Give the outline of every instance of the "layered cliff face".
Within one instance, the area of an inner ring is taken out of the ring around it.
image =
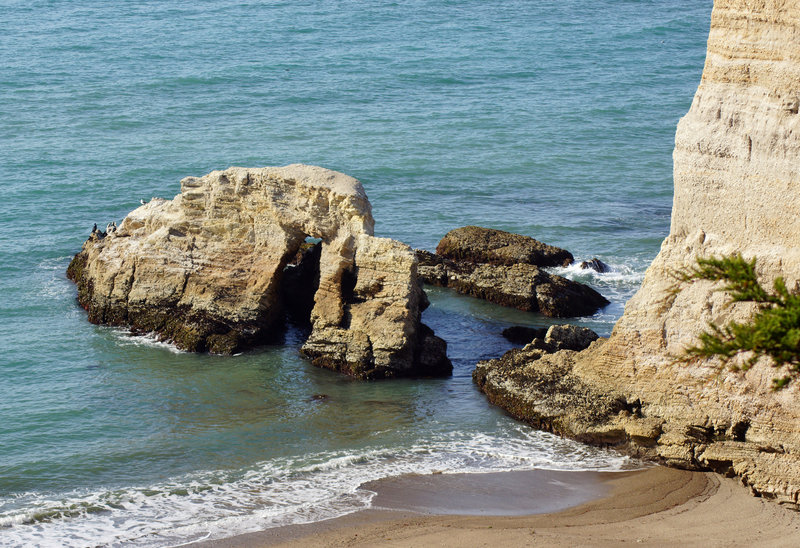
[[[443,342],[419,321],[426,302],[417,275],[417,261],[412,250],[400,242],[374,237],[371,208],[361,184],[351,177],[315,166],[294,165],[278,168],[231,168],[181,180],[181,193],[172,200],[155,199],[130,213],[115,232],[93,233],[69,267],[68,275],[77,283],[79,300],[95,323],[129,326],[136,331],[154,332],[185,350],[230,353],[279,337],[285,317],[284,308],[309,299],[309,295],[280,291],[285,269],[308,237],[321,240],[321,252],[312,255],[318,262],[315,286],[298,290],[313,293],[312,332],[304,350],[315,363],[364,378],[404,375],[437,375],[450,373]]]
[[[768,281],[782,275],[791,288],[800,276],[800,0],[715,0],[706,63],[691,109],[678,125],[674,155],[674,200],[671,229],[637,294],[632,298],[607,342],[599,341],[583,353],[562,352],[527,362],[501,374],[500,362],[482,364],[475,377],[492,399],[533,424],[591,442],[617,445],[633,452],[679,466],[712,469],[742,478],[754,492],[797,507],[800,490],[800,397],[797,385],[776,394],[770,385],[777,372],[763,362],[744,374],[721,369],[713,363],[679,364],[674,361],[710,322],[720,324],[747,317],[753,311],[745,305],[729,306],[729,299],[711,283],[696,283],[671,299],[672,271],[694,264],[695,258],[740,252],[747,258],[757,257],[760,274]],[[550,370],[571,377],[556,390],[539,381]],[[603,404],[603,410],[584,413],[591,398]]]

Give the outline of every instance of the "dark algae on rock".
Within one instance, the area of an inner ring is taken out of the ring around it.
[[[420,321],[427,301],[418,276],[416,256],[408,246],[394,240],[374,237],[371,207],[361,184],[350,176],[313,166],[294,165],[276,168],[234,168],[181,180],[181,193],[172,200],[154,199],[131,212],[116,229],[105,234],[94,230],[68,268],[68,276],[78,285],[78,300],[92,323],[129,327],[135,333],[153,333],[186,351],[232,354],[260,344],[280,341],[287,319],[309,332],[302,351],[314,364],[364,379],[410,376],[443,376],[452,373],[444,342]]]
[[[598,338],[597,334],[586,328],[569,325],[550,326],[541,338],[537,337],[523,348],[511,349],[499,359],[480,361],[473,372],[473,380],[486,395],[490,402],[501,407],[514,417],[540,429],[599,445],[615,445],[625,438],[624,430],[606,427],[608,421],[626,410],[626,404],[619,396],[606,394],[596,390],[570,373],[577,351],[586,349]],[[550,356],[549,360],[541,360],[545,356]]]
[[[540,267],[567,266],[574,261],[573,255],[568,251],[541,242],[531,237],[478,226],[466,226],[449,231],[437,245],[436,254],[456,262],[479,263],[510,266],[519,263],[535,265]]]
[[[435,253],[416,249],[420,264],[419,269],[420,277],[428,284],[451,288],[461,293],[502,305],[555,317],[571,317],[591,315],[610,302],[595,290],[585,285],[545,271],[544,267],[569,265],[574,258],[568,251],[545,244],[529,237],[497,230],[471,226],[450,231],[440,242]]]

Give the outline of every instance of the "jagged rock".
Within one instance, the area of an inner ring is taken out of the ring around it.
[[[602,261],[597,258],[594,258],[588,261],[582,261],[579,265],[580,268],[585,270],[590,269],[595,271],[599,273],[606,273],[612,271],[611,267]]]
[[[509,266],[522,263],[544,267],[557,266],[566,266],[572,263],[574,259],[571,253],[565,250],[545,244],[530,237],[498,230],[474,226],[466,226],[449,231],[437,245],[436,254],[456,262],[481,263]]]
[[[426,301],[417,276],[417,261],[412,250],[400,242],[374,237],[371,207],[360,183],[351,177],[318,167],[294,165],[278,168],[231,168],[198,178],[190,177],[181,180],[181,193],[172,200],[154,199],[130,213],[117,230],[102,238],[94,232],[69,266],[68,275],[78,285],[78,298],[93,323],[130,326],[136,332],[154,332],[185,350],[230,353],[278,338],[288,307],[310,322],[312,331],[303,351],[317,365],[343,371],[360,378],[445,374],[449,363],[444,353],[444,344],[419,322]],[[307,237],[319,239],[322,243],[302,253],[301,249]],[[436,364],[435,372],[426,370],[424,364]]]
[[[475,378],[492,400],[522,419],[560,434],[596,443],[607,444],[675,466],[712,470],[739,477],[756,494],[798,509],[800,493],[800,400],[796,386],[774,393],[771,380],[781,374],[763,361],[745,373],[720,368],[717,363],[699,360],[688,366],[676,360],[708,325],[747,320],[753,309],[745,303],[735,304],[711,282],[694,283],[675,296],[673,272],[694,264],[695,258],[738,253],[758,259],[759,274],[768,282],[782,275],[790,288],[800,280],[800,191],[800,120],[795,107],[800,85],[800,1],[714,1],[706,64],[691,109],[678,125],[674,155],[674,202],[670,234],[645,276],[641,289],[629,302],[607,343],[595,343],[585,352],[519,357],[513,371],[480,365]],[[626,403],[620,410],[610,403],[596,410],[600,398]],[[566,394],[539,389],[547,383],[565,387]]]
[[[536,341],[521,349],[513,349],[499,359],[478,362],[473,373],[473,379],[481,390],[485,392],[491,402],[503,408],[513,416],[534,426],[561,435],[570,435],[581,440],[595,443],[616,444],[624,439],[624,431],[608,427],[626,408],[625,402],[617,395],[595,390],[570,373],[577,353],[566,349],[551,355],[549,349],[537,348]],[[553,359],[545,361],[540,358],[549,354]],[[583,438],[579,433],[586,434]]]
[[[447,376],[451,374],[453,369],[452,364],[446,355],[447,344],[442,338],[436,336],[431,328],[424,324],[420,324],[420,343],[417,347],[417,354],[415,358],[421,370],[426,372],[427,376]]]
[[[549,345],[554,351],[565,349],[579,351],[588,348],[590,344],[599,338],[597,334],[592,330],[588,328],[572,325],[553,325],[547,331],[544,340],[545,344]]]
[[[503,330],[502,335],[511,342],[519,344],[528,344],[538,339],[549,352],[563,349],[582,350],[589,347],[592,342],[598,339],[598,335],[590,329],[572,325],[558,325],[547,328],[535,328],[519,326],[513,326]]]
[[[503,337],[515,344],[528,344],[536,338],[544,338],[548,328],[534,328],[522,326],[512,326],[504,329],[502,332]]]
[[[609,303],[604,297],[588,286],[544,271],[537,266],[526,263],[516,263],[509,265],[455,261],[424,250],[416,250],[419,261],[419,275],[428,284],[451,288],[461,293],[484,299],[499,304],[554,317],[566,317],[590,315]]]
[[[388,239],[362,235],[356,240],[355,265],[353,271],[345,271],[340,285],[345,309],[340,321],[333,322],[324,317],[315,318],[312,332],[302,349],[302,353],[312,359],[312,363],[366,379],[392,377],[408,368],[407,364],[416,364],[416,375],[437,376],[449,374],[453,368],[445,355],[446,343],[434,335],[430,329],[419,324],[419,315],[427,303],[417,277],[415,256],[405,244]]]
[[[546,353],[552,353],[561,350],[568,350],[579,351],[588,348],[590,344],[599,338],[595,332],[588,328],[571,325],[558,325],[549,327],[542,337],[535,337],[525,346],[525,350],[541,350]]]

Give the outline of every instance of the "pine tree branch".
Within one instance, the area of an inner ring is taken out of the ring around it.
[[[773,380],[773,388],[779,390],[800,378],[800,295],[787,289],[783,278],[776,279],[771,292],[766,290],[759,281],[755,270],[756,260],[746,261],[740,254],[719,258],[697,258],[695,266],[674,273],[678,283],[672,290],[676,295],[685,284],[700,280],[705,280],[725,283],[718,291],[726,291],[734,302],[751,302],[757,304],[757,311],[747,323],[730,322],[724,326],[709,324],[709,330],[699,335],[699,344],[685,349],[682,361],[692,362],[698,359],[719,359],[724,366],[731,366],[737,369],[748,370],[760,359],[766,356],[773,367],[785,369],[786,375]],[[748,353],[748,358],[739,366],[732,366],[733,358]]]

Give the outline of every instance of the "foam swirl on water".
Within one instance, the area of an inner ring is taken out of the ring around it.
[[[145,487],[132,487],[88,492],[77,491],[63,495],[25,494],[0,503],[0,537],[5,542],[22,545],[57,543],[62,546],[109,545],[163,546],[207,538],[217,538],[284,525],[312,522],[339,516],[369,507],[373,493],[358,488],[362,483],[386,477],[407,474],[490,472],[533,469],[613,471],[636,468],[636,463],[621,455],[588,447],[514,424],[504,436],[481,434],[455,433],[405,448],[372,448],[357,453],[325,452],[293,458],[273,459],[246,470],[200,472]]]

